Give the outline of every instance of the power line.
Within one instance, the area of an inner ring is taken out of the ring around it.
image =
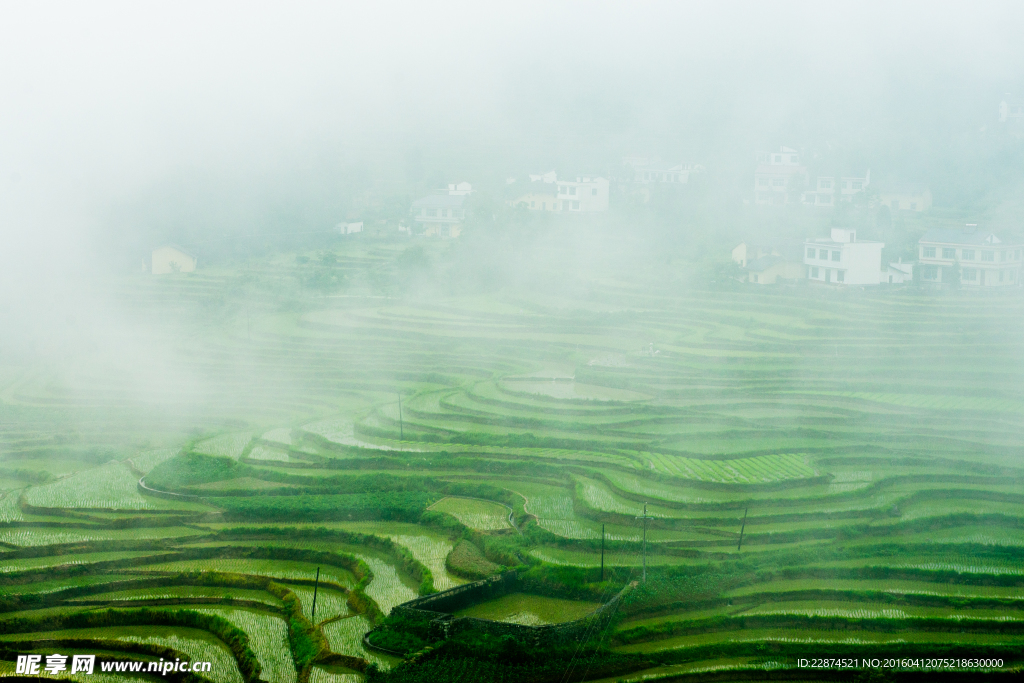
[[[576,660],[581,654],[587,642],[589,642],[595,629],[602,619],[596,618],[591,623],[578,641],[577,648],[565,670],[561,679],[561,683],[566,683],[571,679],[575,666]],[[642,551],[638,549],[626,566],[630,567],[630,572],[626,584],[628,585],[635,571],[635,565],[637,557]],[[612,586],[608,585],[602,594],[601,601],[602,605],[606,604],[609,596],[613,590]],[[588,664],[588,672],[590,667]]]
[[[646,583],[647,563],[646,559],[647,555],[646,551],[647,547],[646,537],[647,533],[647,520],[654,518],[647,515],[647,504],[645,501],[643,511],[643,515],[636,519],[643,519],[643,540],[642,544],[643,560],[643,572],[642,579],[644,583]]]

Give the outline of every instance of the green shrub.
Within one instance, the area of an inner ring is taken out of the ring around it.
[[[485,578],[501,571],[502,567],[488,560],[476,545],[465,539],[461,539],[454,547],[446,559],[446,568],[456,575],[475,580]]]
[[[424,492],[385,492],[361,494],[283,496],[210,497],[208,502],[225,510],[225,517],[230,520],[275,520],[318,521],[349,520],[386,520],[417,521],[429,505],[438,499],[437,495]]]

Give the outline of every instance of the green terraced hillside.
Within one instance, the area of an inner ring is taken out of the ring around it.
[[[267,284],[253,324],[241,312],[209,313],[212,300],[236,296],[231,273],[129,280],[110,285],[128,308],[165,311],[168,326],[191,320],[172,353],[203,378],[202,387],[168,387],[168,404],[191,406],[188,418],[171,424],[118,377],[99,373],[57,384],[44,368],[4,368],[0,376],[0,643],[11,652],[61,647],[151,658],[196,658],[216,662],[215,682],[417,681],[415,670],[439,672],[454,658],[486,680],[503,666],[510,680],[711,680],[755,680],[810,655],[1001,658],[1004,671],[1024,665],[1024,303],[1017,294],[987,298],[892,289],[837,291],[821,289],[694,291],[617,274],[573,288],[403,299],[361,297],[317,298],[292,307]],[[643,504],[647,505],[647,579],[622,606],[611,629],[578,644],[593,666],[519,656],[503,665],[477,661],[454,644],[426,656],[423,630],[386,642],[413,661],[365,646],[365,633],[396,634],[388,614],[400,602],[516,567],[540,607],[471,611],[534,623],[557,622],[558,600],[597,605],[641,577]],[[397,253],[384,247],[349,253],[353,270],[376,268]],[[262,277],[286,281],[288,264],[271,261]],[[315,615],[311,588],[319,568]]]

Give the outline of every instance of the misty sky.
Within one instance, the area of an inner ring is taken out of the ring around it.
[[[752,149],[780,144],[858,143],[869,140],[876,156],[892,150],[893,166],[921,156],[912,145],[916,136],[926,143],[993,118],[1000,93],[1023,83],[1024,56],[1018,33],[1024,11],[1019,3],[512,2],[504,3],[7,3],[0,7],[0,300],[26,296],[80,267],[109,210],[186,178],[199,187],[210,177],[244,187],[252,179],[314,177],[323,158],[361,160],[412,153],[439,167],[501,177],[535,167],[609,164],[625,153],[650,153],[713,165],[747,163]]]

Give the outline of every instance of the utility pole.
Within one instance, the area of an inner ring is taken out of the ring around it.
[[[404,441],[404,429],[402,413],[401,400],[401,395],[402,394],[398,393],[398,404],[400,423],[400,440]]]
[[[745,523],[747,515],[749,508],[745,508],[745,511],[741,527],[741,532],[737,548],[737,551],[740,551],[744,532],[745,528]]]
[[[652,518],[647,515],[647,504],[645,501],[642,516],[637,518],[643,520],[643,542],[642,547],[643,553],[643,572],[642,576],[644,584],[646,581],[646,570],[647,566],[646,559],[646,542],[647,520]]]
[[[314,593],[312,602],[311,615],[311,622],[315,625],[315,611],[317,595],[318,583],[320,569],[321,568],[317,567],[316,574],[314,589]]]
[[[603,583],[604,577],[604,563],[605,541],[605,525],[606,524],[602,523],[601,550],[601,570],[600,579]]]

